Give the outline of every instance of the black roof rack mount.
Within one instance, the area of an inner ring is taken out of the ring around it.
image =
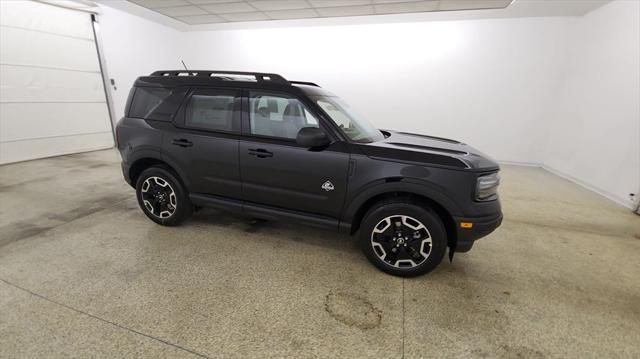
[[[301,81],[289,81],[291,85],[292,84],[306,85],[311,86],[320,87],[319,85],[313,82]]]
[[[152,73],[151,76],[185,76],[208,77],[233,77],[233,75],[254,76],[256,81],[271,81],[286,84],[290,82],[280,75],[272,73],[246,72],[234,71],[223,71],[201,70],[160,70]]]

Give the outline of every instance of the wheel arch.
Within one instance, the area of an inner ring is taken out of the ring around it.
[[[165,168],[172,172],[175,177],[181,182],[184,187],[184,183],[181,177],[175,169],[166,162],[161,159],[153,157],[144,157],[140,158],[133,162],[129,169],[129,177],[131,181],[131,186],[135,188],[138,179],[141,173],[147,169],[153,166],[160,166]]]
[[[460,213],[458,206],[445,196],[440,193],[435,193],[420,185],[401,180],[379,185],[364,191],[356,197],[346,209],[343,223],[341,226],[347,233],[352,234],[357,232],[366,213],[379,202],[395,198],[400,199],[409,199],[415,202],[431,209],[439,216],[446,230],[448,241],[448,246],[454,244],[457,239],[457,234],[455,222],[453,216]]]

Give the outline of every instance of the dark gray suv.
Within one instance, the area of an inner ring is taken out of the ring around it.
[[[314,83],[289,81],[276,74],[222,71],[180,71],[160,71],[138,78],[130,93],[125,112],[116,129],[117,145],[122,157],[122,168],[126,181],[135,188],[141,209],[151,220],[163,225],[178,225],[199,207],[214,207],[266,220],[284,220],[359,235],[363,251],[372,263],[387,273],[403,276],[416,276],[430,271],[440,263],[448,246],[450,254],[469,251],[474,241],[490,233],[501,224],[502,216],[497,190],[499,165],[468,145],[453,140],[423,135],[377,129],[354,113],[342,100]]]

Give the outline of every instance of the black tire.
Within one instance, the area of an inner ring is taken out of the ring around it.
[[[173,172],[169,168],[158,166],[154,166],[143,171],[139,176],[136,183],[136,194],[139,205],[142,210],[150,219],[159,224],[167,226],[177,226],[189,217],[193,211],[193,206],[189,199],[188,194],[181,182]],[[152,192],[153,187],[149,186],[157,186],[158,190],[156,196]],[[149,207],[145,204],[145,200],[147,200]],[[171,191],[175,196],[170,196]]]
[[[411,277],[426,274],[438,266],[445,255],[447,244],[447,238],[446,231],[438,215],[427,206],[414,202],[409,199],[396,198],[378,203],[369,210],[363,219],[360,229],[360,243],[363,251],[371,263],[383,271],[392,275],[404,277]]]

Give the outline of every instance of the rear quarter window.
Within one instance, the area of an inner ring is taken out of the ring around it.
[[[131,117],[165,121],[171,121],[176,110],[184,97],[186,90],[166,88],[146,87],[139,87],[135,89],[128,116]]]

